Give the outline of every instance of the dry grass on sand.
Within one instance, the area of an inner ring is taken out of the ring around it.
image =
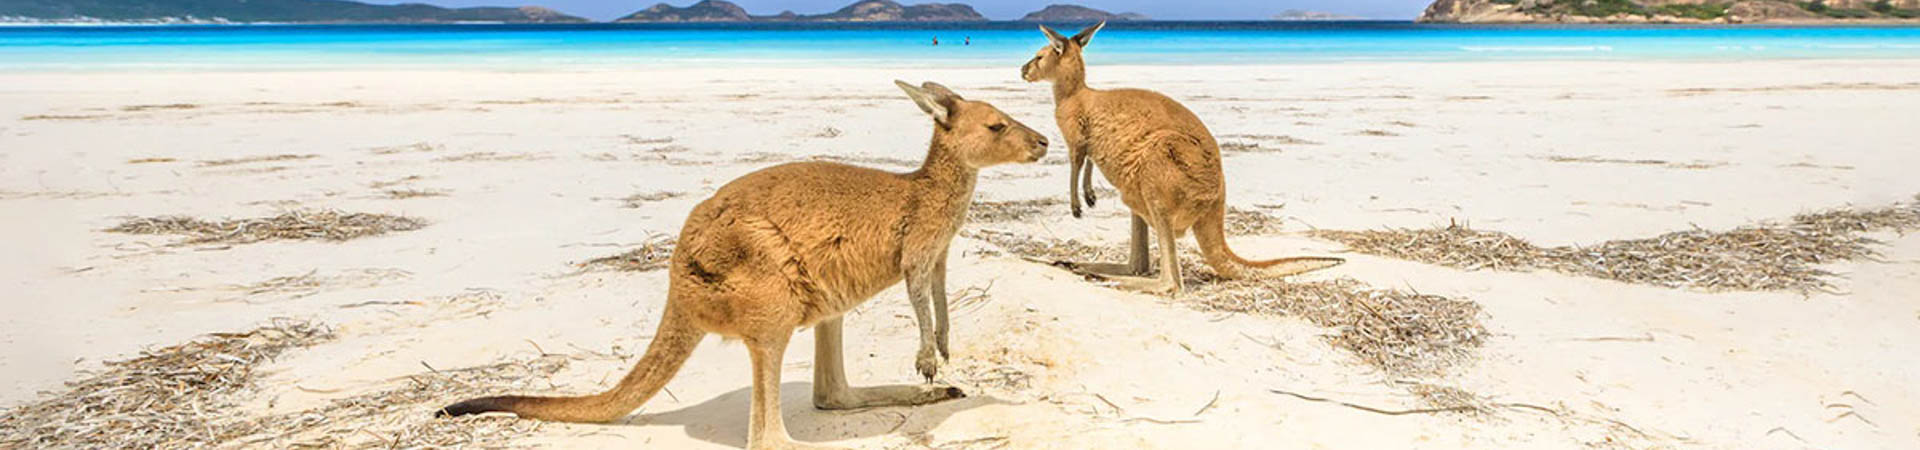
[[[1200,263],[1199,256],[1189,253],[1181,258],[1189,292],[1179,297],[1180,302],[1208,310],[1296,317],[1336,331],[1326,337],[1333,346],[1349,351],[1365,363],[1395,375],[1428,376],[1444,374],[1448,368],[1471,358],[1488,333],[1481,323],[1482,309],[1474,302],[1428,294],[1373,288],[1353,279],[1304,282],[1276,280],[1224,280]],[[1093,261],[1118,262],[1126,258],[1123,246],[1094,246],[1071,240],[1055,240],[989,230],[967,232],[965,236],[993,243],[1006,252],[1033,261],[1067,267],[1066,261],[1086,262]]]
[[[318,240],[343,241],[401,231],[411,231],[425,227],[427,223],[420,219],[382,214],[348,213],[330,210],[314,211],[293,211],[270,217],[211,221],[181,216],[131,218],[106,231],[118,233],[149,235],[171,234],[188,237],[182,244],[240,244],[274,240]]]
[[[634,272],[648,272],[665,269],[670,261],[677,242],[677,236],[665,235],[654,235],[634,248],[619,254],[592,259],[576,265],[587,270],[599,269]]]
[[[199,165],[205,167],[214,167],[236,165],[263,162],[272,162],[302,160],[318,158],[318,155],[308,154],[281,154],[279,155],[270,155],[246,157],[241,158],[199,161]]]
[[[214,446],[261,431],[265,424],[229,415],[252,387],[256,370],[287,350],[309,346],[332,339],[332,331],[310,323],[279,322],[244,333],[214,334],[192,342],[150,351],[130,360],[108,362],[99,372],[69,383],[69,390],[0,414],[0,448],[137,448]]]
[[[326,342],[335,337],[331,329],[310,323],[278,321],[248,332],[215,334],[184,344],[148,351],[131,360],[108,362],[100,372],[69,384],[70,389],[0,415],[0,448],[190,448],[227,446],[285,448],[399,448],[500,447],[516,436],[525,436],[538,429],[542,423],[502,417],[433,418],[433,411],[448,402],[501,390],[543,390],[545,381],[576,357],[548,355],[531,360],[452,370],[433,370],[405,377],[401,387],[338,398],[314,409],[275,415],[249,415],[243,405],[258,394],[258,370],[285,352]]]
[[[976,201],[968,208],[968,223],[1003,223],[1027,221],[1047,217],[1069,217],[1072,211],[1062,196],[1033,199],[998,201]],[[1229,207],[1224,223],[1225,228],[1229,234],[1273,234],[1283,231],[1284,220],[1256,211]],[[1118,205],[1119,193],[1111,188],[1096,188],[1094,192],[1101,200]]]
[[[444,197],[449,195],[446,191],[434,190],[410,189],[390,189],[383,192],[384,197],[390,199],[408,199],[438,197]]]
[[[1687,230],[1644,239],[1611,241],[1588,247],[1572,246],[1543,248],[1504,233],[1474,230],[1458,224],[1421,230],[1317,231],[1313,235],[1342,242],[1354,251],[1466,269],[1524,270],[1547,269],[1565,273],[1640,284],[1713,290],[1788,290],[1804,292],[1829,289],[1834,273],[1817,267],[1822,264],[1869,259],[1878,254],[1872,247],[1880,242],[1861,235],[1875,231],[1920,229],[1920,195],[1913,202],[1872,210],[1835,209],[1798,215],[1786,221],[1766,222],[1725,231]]]
[[[649,203],[659,202],[688,196],[689,194],[685,192],[673,191],[654,191],[633,194],[620,199],[623,207],[631,209],[638,209]]]

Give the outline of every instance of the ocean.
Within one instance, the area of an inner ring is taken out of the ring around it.
[[[0,28],[0,71],[250,70],[437,69],[520,71],[537,70],[612,70],[655,67],[816,66],[1000,66],[1027,59],[1045,40],[1028,22],[985,23],[801,24],[336,25],[5,26]],[[1262,64],[1409,61],[1608,60],[1708,60],[1863,58],[1920,58],[1920,28],[1887,26],[1506,26],[1418,24],[1407,22],[1153,22],[1111,24],[1095,42],[1090,64]]]

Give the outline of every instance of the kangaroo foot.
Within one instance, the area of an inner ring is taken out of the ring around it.
[[[1120,263],[1087,263],[1059,260],[1044,260],[1032,258],[1023,258],[1031,262],[1048,265],[1060,268],[1086,278],[1091,281],[1106,281],[1118,277],[1132,277],[1148,275],[1146,273],[1138,272],[1128,264]]]
[[[1176,283],[1172,283],[1160,278],[1124,277],[1115,277],[1118,289],[1154,295],[1172,297],[1180,295],[1181,287]]]
[[[816,395],[814,402],[815,408],[823,410],[848,410],[881,407],[926,405],[956,399],[965,398],[966,394],[959,388],[944,384],[921,384],[917,385],[894,385],[848,388],[841,392]]]
[[[1148,275],[1145,273],[1139,272],[1129,265],[1122,263],[1070,263],[1073,267],[1069,269],[1084,275],[1095,275],[1109,277],[1131,277]]]

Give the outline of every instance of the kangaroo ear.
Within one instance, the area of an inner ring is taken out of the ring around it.
[[[1082,47],[1086,47],[1097,32],[1104,28],[1107,22],[1103,20],[1099,23],[1083,30],[1076,34],[1070,39]]]
[[[941,84],[929,81],[922,84],[921,89],[927,93],[937,102],[944,105],[950,105],[955,101],[964,100],[961,96]]]
[[[949,126],[949,110],[945,103],[938,101],[932,93],[902,81],[896,80],[895,84],[905,92],[922,110],[928,114],[939,124],[943,126]]]
[[[1068,38],[1062,36],[1056,31],[1045,25],[1040,25],[1039,27],[1042,32],[1048,37],[1050,42],[1056,51],[1063,51]]]

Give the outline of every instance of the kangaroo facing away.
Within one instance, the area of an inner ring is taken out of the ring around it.
[[[929,313],[936,297],[945,301],[944,281],[948,246],[966,216],[980,168],[1007,163],[1031,163],[1043,157],[1049,144],[1044,136],[987,103],[967,100],[931,81],[919,87],[896,82],[936,123],[923,167],[911,173],[894,173],[847,165],[819,162],[785,164],[751,173],[727,184],[692,210],[671,259],[668,299],[658,330],[645,355],[615,387],[600,394],[575,397],[486,396],[445,407],[440,413],[453,416],[505,411],[527,418],[567,422],[608,422],[624,418],[663,388],[707,333],[741,339],[751,356],[752,384],[749,449],[807,448],[792,440],[782,423],[779,388],[783,354],[796,329],[812,325],[817,332],[813,400],[815,407],[830,410],[927,404],[965,396],[958,388],[931,383],[939,365]],[[841,315],[903,279],[916,313],[922,339],[915,366],[929,384],[849,388],[843,369]],[[945,332],[938,332],[938,353],[945,354]]]
[[[1127,265],[1072,263],[1073,268],[1100,275],[1119,276],[1124,288],[1148,292],[1177,295],[1182,287],[1175,240],[1192,229],[1207,264],[1225,278],[1287,276],[1339,265],[1343,259],[1326,257],[1302,257],[1253,262],[1236,255],[1224,241],[1225,193],[1221,158],[1215,138],[1195,114],[1169,97],[1152,91],[1136,89],[1097,90],[1087,87],[1083,52],[1104,22],[1065,38],[1047,26],[1040,27],[1050,41],[1022,69],[1022,77],[1029,82],[1051,81],[1053,87],[1057,123],[1069,146],[1069,193],[1073,216],[1081,217],[1082,190],[1088,207],[1096,201],[1091,185],[1092,168],[1085,163],[1090,160],[1117,190],[1133,215],[1130,259]],[[1143,277],[1149,272],[1147,232],[1150,228],[1157,235],[1161,251],[1161,277],[1156,280]]]

